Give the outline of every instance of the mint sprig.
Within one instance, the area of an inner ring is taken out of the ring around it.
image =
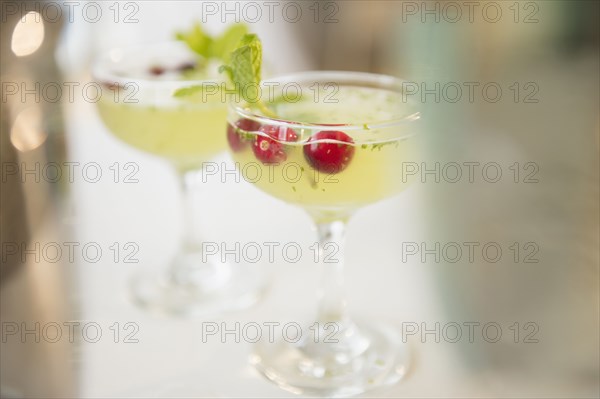
[[[229,87],[225,90],[229,93],[236,93],[245,101],[254,105],[265,115],[271,117],[275,116],[273,112],[267,107],[261,99],[260,85],[262,78],[262,43],[256,34],[244,34],[228,57],[223,56],[223,60],[228,59],[219,69],[219,73],[225,73],[229,82]],[[185,97],[202,92],[203,88],[201,84],[175,90],[174,97]]]
[[[211,59],[217,59],[224,62],[228,62],[230,54],[236,47],[241,38],[248,33],[247,25],[241,24],[235,24],[230,27],[220,36],[212,36],[205,32],[200,24],[196,23],[189,32],[177,32],[176,38],[186,43],[190,49],[202,57],[204,61]]]
[[[259,92],[261,77],[262,53],[262,45],[257,35],[253,34],[247,34],[242,37],[237,48],[231,53],[230,62],[223,65],[218,69],[220,73],[225,72],[228,77],[230,82],[235,86],[234,90],[238,91],[242,98],[248,102],[255,102],[259,96]]]
[[[248,33],[247,25],[242,24],[235,24],[229,28],[219,37],[214,40],[211,50],[213,57],[221,60],[226,63],[229,62],[231,54],[236,48],[238,44]]]

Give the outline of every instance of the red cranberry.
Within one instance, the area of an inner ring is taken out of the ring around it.
[[[287,159],[287,155],[285,151],[283,142],[294,142],[298,140],[298,135],[294,130],[284,126],[270,125],[263,125],[259,130],[268,136],[258,135],[253,145],[253,150],[256,157],[264,163],[268,164],[279,163],[283,162]]]
[[[240,134],[237,130],[238,129],[242,130],[246,132],[257,131],[262,126],[258,122],[248,119],[239,119],[239,120],[235,122],[235,126],[228,124],[227,127],[227,139],[229,144],[232,151],[237,152],[241,151],[247,144],[242,138]]]
[[[320,131],[309,138],[304,147],[305,160],[315,169],[322,172],[331,174],[343,171],[349,164],[354,154],[355,150],[352,138],[343,132],[339,131]]]

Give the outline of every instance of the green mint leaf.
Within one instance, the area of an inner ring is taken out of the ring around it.
[[[234,83],[239,83],[240,85],[258,83],[261,81],[262,48],[260,41],[256,35],[252,34],[248,34],[243,37],[240,42],[238,48],[231,53],[230,62],[230,66],[233,75]]]
[[[188,47],[201,56],[206,59],[209,59],[211,56],[211,48],[213,45],[213,38],[203,31],[203,30],[199,23],[196,23],[190,31],[186,33],[180,32],[176,34],[176,38],[186,43]]]
[[[191,86],[177,89],[174,93],[173,96],[177,98],[188,97],[193,95],[197,93],[201,93],[204,89],[203,86],[199,85],[194,85],[196,86]]]
[[[197,96],[196,97],[204,102],[214,99],[220,100],[222,98],[222,94],[228,95],[235,94],[237,90],[227,87],[222,84],[217,84],[213,82],[207,82],[200,84],[179,88],[175,90],[172,95],[176,98],[188,98],[197,95],[202,95],[201,97]]]
[[[242,38],[237,48],[231,53],[230,61],[229,65],[225,65],[219,70],[227,72],[232,82],[239,91],[243,99],[249,102],[257,102],[259,86],[261,81],[262,49],[261,42],[255,34],[245,34]]]
[[[243,36],[247,34],[248,30],[247,26],[243,24],[236,24],[229,27],[221,36],[213,37],[204,31],[200,23],[196,23],[189,32],[177,32],[176,38],[186,43],[190,49],[205,59],[218,59],[224,62],[229,62],[229,58],[231,53],[237,46]]]
[[[253,34],[247,34],[242,37],[240,44],[243,46],[248,46],[251,51],[251,60],[256,82],[260,83],[262,79],[262,44],[260,40],[257,35]]]
[[[232,68],[227,65],[221,65],[218,70],[219,73],[221,73],[225,72],[229,80],[229,81],[233,81],[233,72]]]
[[[256,90],[258,81],[256,72],[252,64],[252,50],[247,46],[237,49],[231,56],[231,65],[222,69],[230,74],[232,82],[236,85],[243,99],[250,102],[256,99],[257,94]]]
[[[221,36],[214,39],[211,48],[211,57],[219,59],[226,63],[230,62],[230,56],[237,46],[240,41],[248,32],[247,26],[243,24],[236,24],[229,27]]]

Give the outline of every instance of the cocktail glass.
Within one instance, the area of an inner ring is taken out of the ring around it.
[[[187,98],[181,101],[172,94],[178,89],[200,84],[215,91],[220,82],[216,66],[209,63],[203,68],[194,68],[197,58],[182,42],[168,42],[158,44],[134,46],[126,48],[114,49],[94,64],[93,77],[102,86],[103,94],[97,104],[102,121],[114,135],[131,146],[166,160],[177,174],[182,192],[182,215],[185,227],[179,249],[168,268],[155,274],[143,270],[130,281],[133,301],[142,307],[172,314],[187,315],[205,314],[247,307],[256,302],[263,290],[263,279],[254,266],[239,264],[234,265],[216,260],[218,256],[203,257],[202,244],[195,225],[193,195],[200,187],[196,177],[204,162],[225,150],[226,141],[222,134],[227,112],[226,100],[217,95]]]
[[[391,196],[403,190],[409,183],[402,175],[402,163],[414,159],[415,151],[414,138],[420,114],[402,96],[402,81],[389,76],[348,72],[308,72],[264,82],[262,92],[263,106],[240,101],[230,103],[227,133],[234,161],[245,178],[270,195],[301,207],[307,211],[316,225],[323,278],[319,307],[314,322],[302,329],[304,335],[295,344],[282,339],[273,343],[261,341],[256,347],[251,359],[256,368],[267,378],[281,387],[294,393],[324,396],[349,396],[398,381],[407,373],[408,355],[406,347],[390,329],[376,324],[356,321],[348,315],[343,287],[343,245],[346,222],[355,211],[363,206]]]

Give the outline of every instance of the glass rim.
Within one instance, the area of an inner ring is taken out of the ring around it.
[[[329,70],[331,71],[310,71],[300,72],[264,79],[261,83],[261,87],[267,83],[298,82],[303,80],[309,83],[319,81],[327,81],[327,83],[338,83],[342,82],[353,83],[357,86],[368,87],[377,87],[401,93],[402,87],[406,80],[388,75],[363,72]],[[335,124],[300,122],[266,116],[240,105],[240,103],[230,102],[230,108],[241,117],[265,124],[301,129],[305,128],[309,129],[332,130],[339,128],[346,130],[360,130],[365,131],[391,127],[416,121],[421,118],[421,113],[418,111],[385,120],[369,123]]]
[[[111,71],[108,65],[117,65],[121,61],[114,58],[124,57],[136,50],[153,49],[170,46],[184,50],[188,49],[190,56],[190,60],[194,60],[192,56],[200,57],[187,47],[182,41],[174,40],[165,41],[133,44],[111,48],[93,59],[91,70],[92,77],[102,82],[115,83],[123,86],[129,83],[134,83],[140,86],[140,88],[147,88],[154,87],[163,89],[166,88],[171,88],[175,89],[188,87],[192,85],[200,85],[204,83],[219,83],[224,82],[224,79],[217,78],[195,79],[155,79],[139,77],[130,77],[121,75]]]

